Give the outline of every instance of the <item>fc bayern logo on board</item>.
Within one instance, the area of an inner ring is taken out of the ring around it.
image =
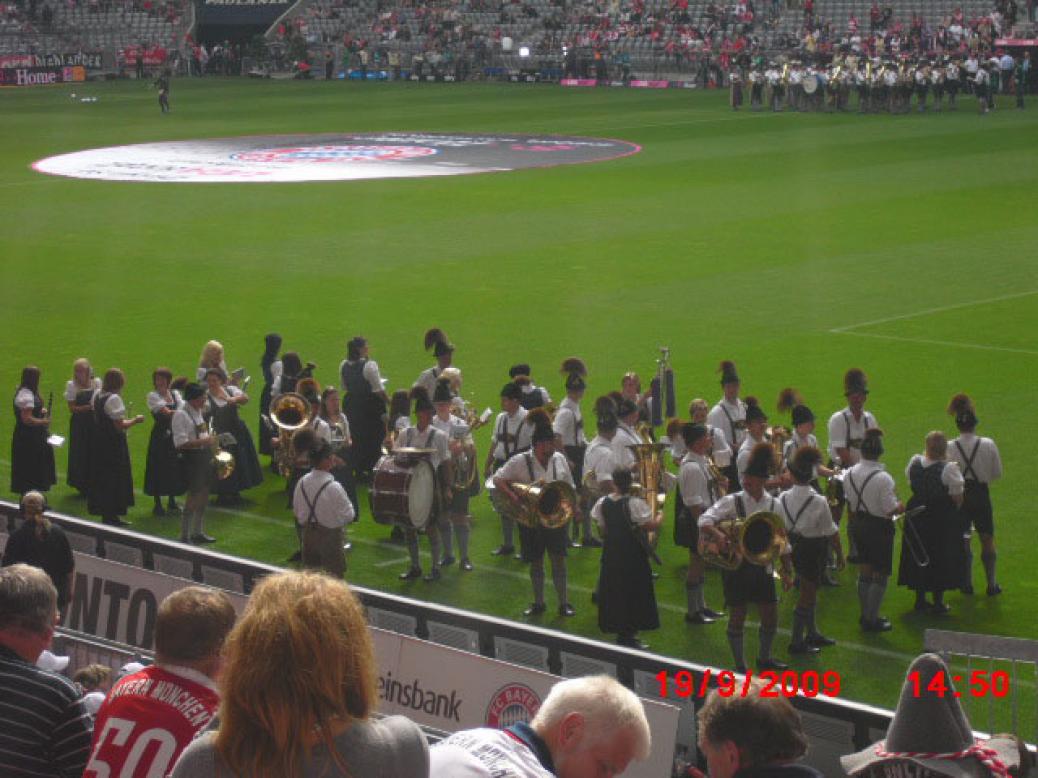
[[[409,160],[438,154],[437,149],[419,146],[363,145],[325,145],[323,146],[306,146],[245,151],[229,155],[232,160],[267,163],[353,162]]]
[[[486,716],[486,725],[493,728],[505,728],[521,722],[528,723],[536,713],[541,704],[541,699],[533,690],[522,684],[515,683],[504,686],[493,695],[487,709]]]

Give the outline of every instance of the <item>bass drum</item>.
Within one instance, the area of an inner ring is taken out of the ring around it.
[[[817,74],[810,74],[805,76],[802,83],[802,87],[805,94],[812,95],[818,90],[820,83]]]
[[[375,522],[383,524],[395,524],[423,531],[432,517],[435,498],[435,474],[430,461],[426,458],[416,459],[410,458],[404,459],[385,456],[377,464],[370,493],[371,512]]]

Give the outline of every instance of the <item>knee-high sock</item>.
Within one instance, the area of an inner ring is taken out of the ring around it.
[[[806,617],[807,637],[813,637],[821,635],[816,625],[817,604],[806,609]]]
[[[880,616],[880,610],[887,586],[888,577],[876,575],[873,579],[869,588],[868,599],[869,614],[868,619],[874,622],[878,620]]]
[[[963,576],[962,586],[968,588],[972,587],[972,569],[974,556],[971,545],[967,542],[965,553]],[[982,562],[984,555],[982,552]],[[985,571],[987,568],[985,564]]]
[[[759,646],[758,661],[765,661],[771,659],[771,649],[777,629],[772,626],[766,626],[762,624],[759,628]]]
[[[503,515],[501,518],[503,537],[503,545],[510,547],[514,545],[514,520]]]
[[[868,595],[871,583],[871,578],[862,574],[858,576],[857,586],[858,596],[861,613],[861,618],[864,622],[869,620],[868,611]]]
[[[205,528],[204,524],[205,512],[205,506],[196,509],[194,514],[193,529],[193,534],[199,535],[204,534]]]
[[[532,585],[535,603],[540,604],[544,604],[544,593],[545,575],[543,559],[532,562],[530,565],[530,577]]]
[[[441,558],[441,538],[442,524],[427,533],[429,541],[431,556],[431,566],[434,570],[439,566]]]
[[[567,582],[567,569],[565,557],[558,557],[552,556],[550,559],[552,570],[553,583],[556,590],[560,606],[568,603]]]
[[[810,609],[805,607],[797,606],[793,612],[792,643],[797,644],[803,643],[808,622]]]
[[[699,610],[705,610],[707,606],[705,598],[705,582],[701,579],[698,585],[698,602]]]
[[[463,523],[458,525],[454,528],[457,539],[457,543],[460,559],[468,559],[469,551],[469,544],[470,528],[467,524]]]
[[[409,530],[406,534],[406,542],[412,568],[420,568],[419,546],[417,533]]]
[[[696,583],[686,582],[686,589],[687,611],[688,615],[693,615],[697,613],[701,610],[700,599],[702,592],[702,583]]]
[[[985,571],[988,586],[992,587],[996,585],[996,570],[997,552],[982,552],[981,558]]]
[[[185,543],[190,537],[193,518],[194,510],[188,509],[186,505],[181,515],[181,531],[180,540]]]
[[[735,629],[729,627],[726,634],[736,666],[745,666],[744,649],[743,633],[742,629]]]
[[[443,558],[453,556],[453,527],[450,520],[445,517],[439,523],[439,529],[442,542]]]

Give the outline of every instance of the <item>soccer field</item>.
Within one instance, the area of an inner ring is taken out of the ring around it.
[[[681,412],[694,396],[718,400],[717,362],[728,357],[738,363],[744,394],[756,395],[772,416],[779,389],[794,385],[819,417],[819,439],[829,414],[843,406],[842,374],[856,365],[869,375],[871,409],[887,433],[885,461],[908,498],[904,467],[930,429],[955,430],[944,405],[957,390],[974,396],[983,433],[999,442],[1007,476],[993,488],[1002,597],[949,595],[952,615],[942,618],[911,613],[912,593],[890,586],[884,608],[895,629],[879,636],[860,632],[853,571],[821,596],[818,624],[840,644],[793,666],[841,671],[844,696],[893,707],[905,665],[919,651],[927,626],[1035,638],[1038,586],[1033,571],[1029,441],[1035,439],[1034,387],[1038,357],[1038,222],[1032,203],[1038,179],[1038,112],[1012,110],[1008,98],[988,117],[965,99],[956,113],[898,116],[731,112],[722,93],[613,89],[573,90],[552,86],[366,84],[205,80],[174,82],[171,115],[160,116],[154,92],[136,82],[0,92],[0,206],[4,226],[1,385],[13,392],[23,365],[42,367],[41,393],[58,397],[55,432],[66,431],[69,416],[60,398],[74,358],[88,356],[99,374],[115,365],[127,372],[125,395],[141,413],[155,365],[192,374],[205,341],[222,340],[230,367],[246,366],[258,400],[263,334],[275,330],[332,384],[348,337],[364,333],[391,389],[407,387],[432,360],[421,348],[424,329],[439,325],[455,343],[466,395],[494,408],[510,364],[525,360],[558,400],[563,396],[558,364],[575,353],[590,366],[585,412],[631,368],[648,380],[660,345],[671,347]],[[38,159],[81,149],[153,141],[287,133],[386,132],[544,133],[621,139],[643,147],[639,153],[614,161],[471,176],[288,184],[188,184],[87,181],[41,175],[29,167]],[[366,511],[354,531],[348,578],[355,583],[516,619],[531,597],[524,566],[488,555],[500,540],[499,524],[483,495],[474,502],[473,573],[449,569],[438,584],[398,582],[407,554]],[[269,476],[240,510],[212,510],[208,525],[220,551],[282,564],[296,546],[281,480]],[[669,508],[657,591],[663,627],[642,637],[661,653],[725,666],[730,660],[723,624],[692,628],[683,623],[686,552],[670,543]],[[574,619],[546,615],[542,625],[601,638],[590,599],[599,552],[580,548],[569,557]],[[143,531],[175,538],[179,524],[150,516],[151,500],[141,495],[129,518]],[[64,486],[65,451],[60,449],[53,508],[81,516],[86,506]],[[142,484],[149,423],[130,431],[137,488]],[[789,629],[794,595],[782,597],[780,627]],[[709,575],[708,602],[721,603],[719,575]],[[756,630],[749,629],[746,657],[756,656]],[[781,633],[775,654],[784,660],[788,633]],[[243,414],[255,430],[255,402]],[[488,433],[476,435],[482,461]]]

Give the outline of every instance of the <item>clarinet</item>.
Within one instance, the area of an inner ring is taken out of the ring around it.
[[[47,402],[44,408],[44,418],[52,419],[53,394],[54,396],[53,389],[49,393]]]

